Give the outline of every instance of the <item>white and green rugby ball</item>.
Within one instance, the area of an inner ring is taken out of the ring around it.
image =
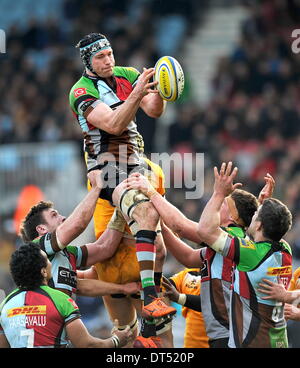
[[[184,89],[184,73],[182,68],[178,61],[174,58],[170,56],[164,56],[159,59],[155,65],[155,71],[154,80],[158,82],[157,88],[161,97],[165,100],[170,102],[175,101],[180,97]]]

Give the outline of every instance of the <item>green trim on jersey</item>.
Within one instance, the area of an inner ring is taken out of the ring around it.
[[[132,67],[123,67],[115,66],[113,70],[114,75],[117,77],[124,77],[133,85],[137,80],[140,74],[138,70]]]
[[[240,271],[247,272],[252,270],[257,267],[272,248],[272,242],[256,242],[249,240],[240,238],[236,238],[239,243],[240,251],[239,258],[239,262],[237,265],[237,269]],[[280,242],[284,249],[287,253],[292,254],[290,246],[285,242]]]
[[[245,230],[242,228],[238,226],[232,225],[227,226],[229,227],[223,227],[221,228],[229,234],[235,237],[244,238],[246,235]]]
[[[64,293],[58,290],[52,288],[48,286],[44,285],[39,287],[44,290],[50,297],[59,313],[65,318],[69,316],[73,313],[78,313],[80,309],[75,307],[76,304],[71,297]],[[70,300],[71,298],[72,302]]]
[[[75,98],[74,91],[77,89],[82,88],[86,89],[86,93],[83,94],[88,95],[89,95],[97,99],[99,99],[100,98],[98,89],[95,86],[93,80],[88,78],[84,76],[82,76],[72,88],[70,91],[69,96],[69,102],[72,110],[77,114],[79,114],[79,113],[75,106],[75,102],[81,95]]]
[[[69,94],[69,102],[72,109],[77,115],[79,114],[78,110],[75,106],[75,101],[83,95],[79,95],[75,98],[74,92],[76,89],[83,88],[87,91],[84,95],[89,95],[97,99],[101,99],[101,97],[98,89],[95,85],[95,83],[99,79],[95,77],[93,79],[87,77],[83,75],[73,86]],[[137,80],[140,74],[138,70],[132,67],[125,67],[115,66],[113,69],[113,73],[115,77],[122,77],[126,79],[133,85]]]

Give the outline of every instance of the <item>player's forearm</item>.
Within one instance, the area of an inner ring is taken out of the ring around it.
[[[196,250],[192,248],[185,243],[173,234],[171,230],[164,226],[163,225],[162,232],[166,248],[171,252],[178,262],[189,268],[196,267],[201,267],[200,250]]]
[[[144,112],[149,116],[153,118],[157,118],[161,116],[165,110],[167,102],[162,99],[159,94],[149,94],[143,98],[140,105]]]
[[[99,280],[84,279],[81,279],[77,280],[77,294],[80,295],[90,297],[94,297],[107,295],[114,294],[124,293],[124,289],[123,285],[106,282]]]
[[[217,240],[220,234],[220,224],[221,226],[220,217],[220,212],[222,204],[224,200],[224,196],[214,193],[206,205],[201,215],[198,226],[198,235],[206,244],[211,245]]]
[[[201,312],[201,304],[200,295],[184,294],[179,294],[179,298],[177,302],[177,303],[182,305],[186,307],[195,311]]]
[[[86,266],[88,267],[95,264],[95,263],[102,262],[112,257],[115,253],[120,243],[123,236],[122,232],[112,229],[106,229],[104,233],[100,236],[96,242],[92,243],[86,245],[88,252],[87,262]]]
[[[138,109],[140,107],[141,97],[133,92],[129,96],[125,102],[114,110],[109,109],[104,113],[100,106],[90,113],[88,117],[89,121],[96,127],[101,129],[112,135],[120,135],[126,129],[130,122],[134,120]]]
[[[278,298],[278,300],[288,304],[293,304],[296,300],[300,305],[300,290],[295,290],[293,291],[286,291],[283,296],[281,301]]]
[[[151,202],[154,206],[159,214],[161,218],[167,226],[169,228],[180,236],[195,242],[202,242],[197,233],[197,223],[190,220],[180,211],[163,197],[158,193],[151,196]]]
[[[10,348],[10,345],[5,335],[4,334],[0,334],[0,348]]]
[[[85,230],[92,218],[99,195],[101,189],[97,187],[93,187],[86,196],[74,210],[66,220],[57,228],[56,233],[57,237],[59,241],[62,245],[66,246],[77,237]]]

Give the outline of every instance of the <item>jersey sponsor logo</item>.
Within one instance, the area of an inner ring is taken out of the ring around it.
[[[244,248],[247,248],[255,250],[256,248],[255,243],[253,241],[242,238],[238,239],[240,240],[240,246]]]
[[[46,314],[46,305],[38,305],[36,306],[27,306],[15,308],[12,308],[7,311],[7,317],[13,317],[19,315],[42,315]]]
[[[82,87],[80,88],[76,88],[73,93],[74,93],[74,97],[77,98],[87,93],[86,88],[82,88]]]
[[[63,267],[59,267],[58,270],[58,280],[57,278],[58,283],[65,284],[72,287],[72,288],[76,288],[77,286],[77,279],[76,272],[73,271],[69,269]]]
[[[292,266],[285,266],[281,267],[273,267],[275,268],[269,267],[267,271],[267,275],[271,276],[284,275],[288,275],[292,274]]]

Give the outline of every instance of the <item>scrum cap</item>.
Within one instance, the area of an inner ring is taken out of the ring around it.
[[[103,34],[97,33],[92,33],[87,35],[81,40],[80,40],[76,46],[76,48],[79,48],[80,52],[80,56],[86,68],[92,72],[95,73],[95,72],[92,67],[92,57],[100,51],[106,49],[111,48],[110,42],[108,40]]]

